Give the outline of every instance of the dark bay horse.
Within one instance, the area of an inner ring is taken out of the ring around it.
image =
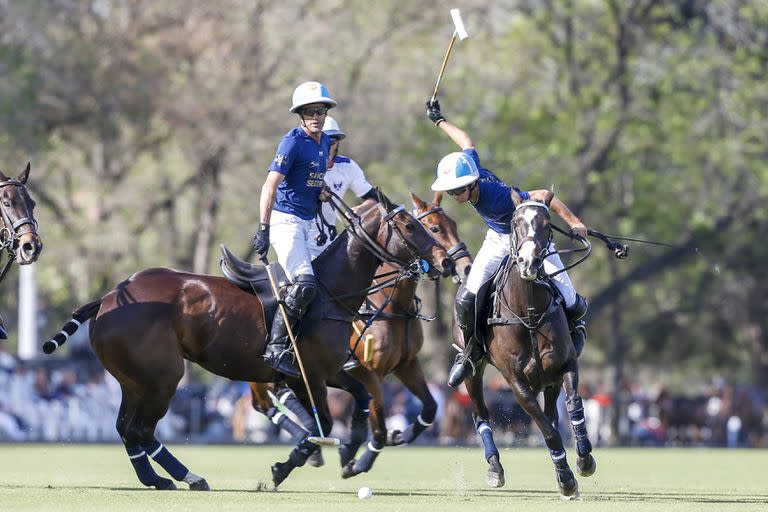
[[[549,205],[553,195],[550,191],[545,202],[529,201],[521,202],[519,195],[512,193],[517,208],[512,220],[512,245],[509,263],[501,269],[495,280],[497,299],[492,306],[488,321],[486,359],[499,370],[510,386],[516,400],[535,422],[542,433],[554,464],[559,492],[564,500],[578,497],[578,484],[568,464],[562,439],[557,429],[558,417],[556,403],[561,387],[565,390],[567,408],[576,440],[578,472],[583,476],[592,476],[596,467],[586,429],[582,400],[578,393],[578,364],[564,311],[551,284],[542,279],[542,267],[552,235]],[[487,484],[498,488],[504,485],[504,474],[489,423],[489,412],[484,401],[482,383],[484,365],[465,382],[473,407],[473,420],[484,445],[488,465]],[[460,345],[464,339],[458,326],[454,324],[454,338]],[[536,398],[544,390],[545,407],[543,411]]]
[[[31,167],[29,163],[17,178],[10,178],[0,171],[0,212],[2,216],[3,226],[0,230],[0,252],[7,252],[7,259],[0,269],[0,282],[5,277],[14,261],[22,265],[31,264],[37,260],[42,250],[42,242],[37,230],[38,224],[33,215],[35,203],[29,195],[26,185]],[[0,316],[0,338],[7,338],[7,335]]]
[[[362,365],[349,370],[350,375],[364,384],[367,391],[371,395],[370,420],[373,432],[372,440],[359,460],[354,460],[357,451],[367,437],[365,422],[368,415],[357,406],[352,416],[352,438],[340,448],[343,478],[348,478],[370,470],[376,458],[386,444],[397,445],[411,443],[433,423],[438,406],[428,388],[418,356],[423,344],[423,333],[419,313],[414,303],[418,279],[407,278],[386,284],[385,278],[374,279],[373,285],[382,284],[382,288],[366,298],[366,313],[356,319],[356,327],[348,343]],[[456,223],[439,207],[443,195],[438,192],[430,203],[413,194],[414,215],[440,245],[447,249],[447,254],[454,263],[454,277],[462,283],[471,268],[472,257],[458,236]],[[416,423],[408,426],[405,431],[387,432],[383,405],[382,380],[392,372],[422,403],[422,411]],[[251,383],[254,409],[266,414],[299,441],[306,435],[306,431],[283,416],[277,416],[266,384]],[[281,393],[280,398],[286,407],[299,417],[304,425],[311,424],[311,417],[299,409],[291,406],[296,402],[289,396]],[[379,270],[380,275],[391,275],[397,268],[385,262]],[[371,357],[367,360],[364,353],[365,339],[370,336],[372,346]],[[330,384],[356,394],[349,384]],[[370,327],[365,330],[365,323],[372,319]],[[281,391],[272,389],[275,394]]]
[[[207,481],[187,469],[154,436],[156,424],[166,413],[171,399],[184,372],[184,359],[194,362],[213,373],[234,380],[271,383],[279,377],[261,358],[269,332],[261,301],[224,278],[183,272],[165,268],[154,268],[137,273],[100,299],[78,308],[62,331],[44,345],[43,350],[49,354],[78,328],[81,322],[91,318],[89,330],[91,344],[104,366],[121,383],[122,399],[116,426],[139,479],[144,485],[164,489],[176,488],[173,482],[156,474],[149,461],[153,459],[176,480],[188,483],[191,489],[208,490]],[[443,272],[442,265],[450,261],[445,252],[412,215],[379,193],[379,202],[368,200],[348,214],[351,226],[315,261],[320,291],[303,321],[298,341],[309,385],[314,397],[323,431],[331,432],[332,420],[327,402],[326,381],[338,374],[346,358],[352,319],[348,311],[357,311],[365,296],[358,293],[369,285],[382,259],[399,263],[405,267],[419,267],[422,259],[430,263],[429,276],[436,279]],[[294,468],[302,465],[317,446],[307,441],[295,448],[281,470],[286,476]],[[288,384],[308,411],[310,401],[301,379],[288,379]]]

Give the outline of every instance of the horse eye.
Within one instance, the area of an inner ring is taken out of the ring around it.
[[[434,233],[439,233],[440,231],[440,230],[439,226],[433,226],[429,229]]]
[[[12,206],[11,205],[9,201],[5,201],[3,202],[4,206],[8,207]]]

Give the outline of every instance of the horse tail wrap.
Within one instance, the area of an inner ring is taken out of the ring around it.
[[[70,336],[76,332],[82,323],[96,316],[101,306],[101,299],[100,299],[84,305],[74,311],[71,319],[63,326],[61,331],[54,336],[51,340],[46,341],[43,345],[43,353],[48,354],[54,352],[57,348],[65,343]]]

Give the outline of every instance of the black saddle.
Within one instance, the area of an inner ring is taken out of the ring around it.
[[[277,307],[278,302],[272,290],[266,268],[262,265],[254,265],[239,259],[222,244],[221,246],[222,257],[220,261],[220,265],[223,275],[231,282],[243,290],[256,295],[263,305],[267,332],[271,331],[271,327]],[[291,284],[279,263],[275,262],[269,265],[280,290]]]

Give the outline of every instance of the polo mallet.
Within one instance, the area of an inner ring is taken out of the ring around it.
[[[431,100],[434,101],[438,94],[440,83],[446,67],[449,58],[452,52],[457,37],[461,40],[467,39],[468,35],[461,17],[459,9],[451,9],[450,14],[454,24],[455,29],[453,33],[440,69]]]
[[[340,444],[339,438],[325,437],[324,435],[316,405],[307,378],[292,328],[283,304],[281,300],[278,288],[272,273],[270,265],[265,255],[259,258],[265,266],[270,284],[274,295],[278,302],[278,307],[283,317],[291,344],[299,367],[300,373],[310,400],[314,417],[320,436],[311,436],[307,439],[313,443],[319,445],[335,446]]]

